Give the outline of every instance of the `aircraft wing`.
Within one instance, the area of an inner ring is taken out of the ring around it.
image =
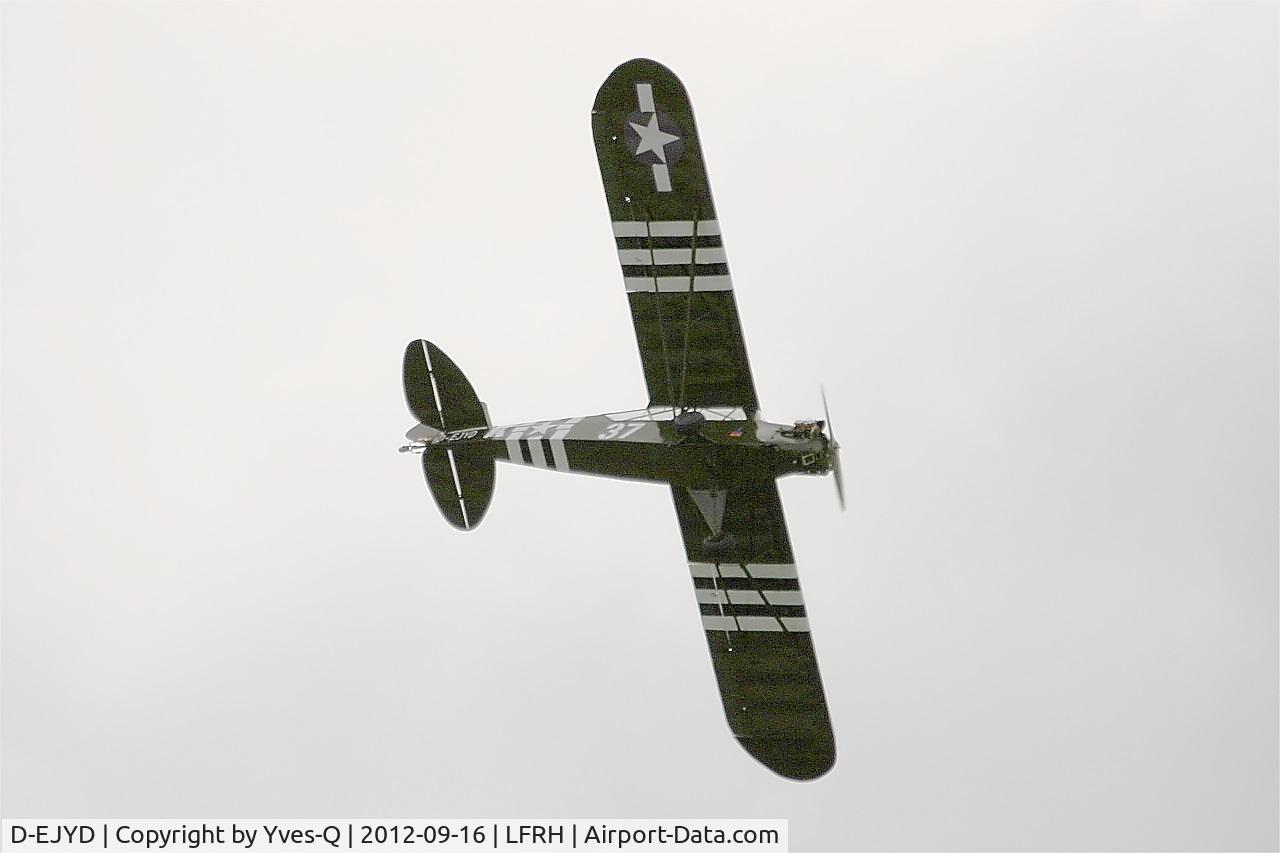
[[[776,482],[765,480],[729,490],[724,496],[723,532],[733,536],[742,562],[715,563],[702,543],[711,531],[697,502],[711,495],[671,486],[697,601],[728,724],[736,738],[751,755],[778,774],[794,779],[813,779],[828,771],[835,761],[834,737]]]
[[[592,116],[593,133],[617,249],[639,348],[651,406],[696,407],[724,406],[744,408],[749,416],[759,409],[735,302],[720,226],[715,211],[690,102],[682,84],[672,72],[653,60],[634,59],[616,68],[597,93]]]

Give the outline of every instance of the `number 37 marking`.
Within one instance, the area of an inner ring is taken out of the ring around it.
[[[629,424],[623,423],[615,423],[608,426],[605,432],[598,435],[598,439],[604,440],[621,439],[627,438],[641,429],[645,425],[642,423]]]

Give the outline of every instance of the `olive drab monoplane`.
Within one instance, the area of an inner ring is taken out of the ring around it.
[[[402,451],[420,453],[428,487],[447,522],[464,531],[476,528],[491,502],[497,461],[556,471],[669,484],[697,606],[730,730],[752,756],[782,776],[803,781],[823,775],[835,762],[835,745],[805,604],[776,483],[784,475],[833,473],[843,506],[837,445],[827,419],[774,423],[762,419],[737,310],[723,235],[715,210],[689,98],[678,77],[658,62],[637,58],[618,67],[599,89],[592,112],[592,127],[626,299],[629,304],[649,398],[645,407],[629,411],[507,425],[492,425],[487,410],[458,366],[435,343],[413,340],[404,352],[403,379],[408,406],[417,420]]]

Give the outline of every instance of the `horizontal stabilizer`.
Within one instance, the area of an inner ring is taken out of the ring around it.
[[[405,437],[413,442],[430,442],[444,434],[441,430],[419,423],[406,432]]]
[[[423,453],[423,468],[429,488],[440,510],[451,525],[462,530],[470,530],[478,525],[488,508],[495,486],[495,466],[493,458],[483,448],[471,447],[433,447]]]
[[[444,431],[489,426],[487,414],[471,384],[455,363],[430,341],[416,340],[407,345],[404,358],[403,378],[407,405],[420,423]]]

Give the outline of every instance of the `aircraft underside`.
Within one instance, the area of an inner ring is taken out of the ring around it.
[[[835,744],[803,597],[775,479],[784,475],[833,473],[841,500],[838,447],[826,419],[777,424],[762,420],[739,318],[723,235],[712,199],[688,96],[678,78],[658,62],[637,58],[615,69],[598,93],[592,111],[592,126],[626,301],[631,315],[650,407],[634,411],[496,427],[459,367],[433,343],[419,339],[406,347],[403,374],[406,400],[417,422],[401,450],[420,453],[427,486],[446,520],[460,530],[474,530],[490,507],[498,461],[557,471],[669,484],[693,589],[728,725],[745,750],[787,779],[808,780],[824,775],[835,762]]]

